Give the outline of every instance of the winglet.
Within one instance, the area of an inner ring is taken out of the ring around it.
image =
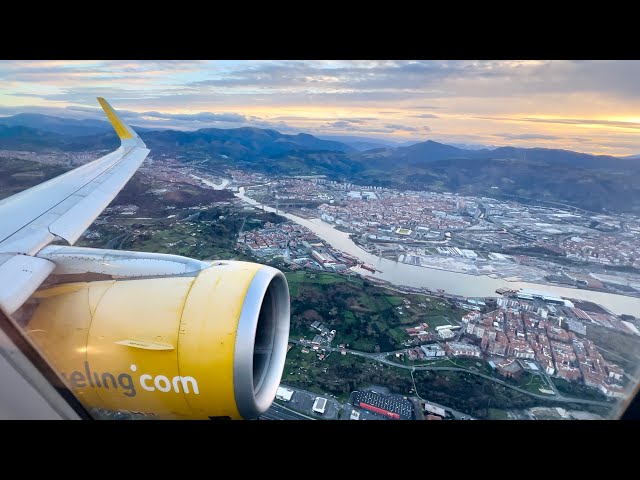
[[[109,120],[120,139],[122,143],[132,141],[139,146],[146,147],[146,146],[138,136],[137,134],[132,128],[122,121],[110,104],[102,97],[96,97],[105,112]]]

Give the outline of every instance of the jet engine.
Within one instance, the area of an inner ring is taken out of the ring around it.
[[[288,341],[290,314],[289,292],[285,276],[276,268],[247,262],[225,261],[207,263],[170,255],[147,254],[64,247],[47,247],[40,256],[56,262],[58,275],[67,278],[65,282],[42,287],[31,296],[32,312],[25,327],[26,332],[86,407],[141,413],[152,417],[205,419],[222,418],[256,418],[269,408],[275,396],[284,367]],[[105,279],[87,281],[68,281],[81,272],[86,276],[85,265],[102,265],[97,276]],[[176,265],[176,259],[183,262],[180,269],[166,269],[170,274],[163,273],[157,265]]]

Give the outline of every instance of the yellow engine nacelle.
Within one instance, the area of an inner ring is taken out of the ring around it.
[[[142,413],[163,418],[183,418],[204,419],[218,417],[255,418],[269,408],[275,396],[283,371],[287,348],[290,317],[289,293],[286,278],[279,270],[255,263],[225,261],[188,276],[68,283],[38,291],[33,295],[39,304],[26,328],[27,333],[62,376],[85,406]]]

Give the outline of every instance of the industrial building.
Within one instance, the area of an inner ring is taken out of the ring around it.
[[[450,330],[457,330],[461,328],[460,326],[452,325],[442,325],[440,326],[435,327],[436,332],[437,331],[440,331],[445,329]]]
[[[372,391],[357,391],[352,393],[353,397],[352,405],[392,419],[399,419],[410,420],[414,418],[413,403],[406,398],[400,395],[387,395]]]
[[[441,417],[445,417],[446,413],[444,409],[428,403],[424,403],[424,408],[425,412],[428,412],[433,414],[438,415]]]
[[[312,408],[314,412],[321,414],[324,414],[326,409],[327,399],[321,397],[317,397]]]
[[[438,344],[433,344],[429,345],[421,345],[420,347],[427,357],[443,357],[446,353],[443,347]]]
[[[529,289],[520,289],[517,293],[518,298],[526,300],[530,300],[539,299],[547,303],[550,303],[564,305],[570,307],[574,307],[573,303],[560,297],[549,294],[545,292]]]
[[[276,398],[279,400],[288,402],[289,401],[290,401],[295,391],[279,386],[276,393]]]
[[[445,340],[453,338],[456,335],[449,329],[442,329],[438,331],[438,334],[441,339]]]

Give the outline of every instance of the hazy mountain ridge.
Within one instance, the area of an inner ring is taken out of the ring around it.
[[[640,187],[634,181],[640,173],[640,161],[636,159],[594,155],[558,149],[505,147],[468,150],[430,140],[408,146],[391,147],[387,146],[362,151],[338,141],[322,139],[306,134],[289,135],[266,129],[244,127],[232,129],[207,128],[194,131],[157,130],[144,132],[142,136],[154,155],[166,154],[189,160],[209,161],[215,167],[232,166],[285,175],[322,174],[331,179],[346,180],[360,184],[392,187],[402,189],[426,189],[492,196],[515,195],[537,199],[564,202],[592,210],[640,211]],[[119,142],[113,131],[80,136],[63,134],[22,126],[3,126],[0,118],[0,149],[39,151],[51,150],[72,151],[115,149]],[[48,129],[54,123],[47,120]]]
[[[33,113],[21,113],[16,115],[5,117],[0,117],[0,125],[12,127],[22,126],[64,135],[91,135],[103,133],[112,128],[109,122],[101,120],[87,119],[82,120],[69,118],[62,118],[48,115]]]
[[[288,151],[305,150],[322,150],[346,152],[356,152],[354,148],[339,142],[320,139],[310,134],[302,133],[295,135],[282,134],[274,130],[246,127],[230,129],[207,128],[191,131],[141,129],[133,126],[140,133],[144,132],[144,140],[149,146],[164,150],[180,147],[195,149],[207,153],[239,156],[243,158],[247,155],[277,155]],[[38,114],[19,114],[9,117],[0,117],[0,128],[4,129],[5,149],[10,145],[28,144],[33,138],[36,147],[44,142],[34,140],[45,137],[52,142],[56,139],[55,135],[60,135],[59,145],[76,150],[88,147],[96,141],[101,149],[105,144],[110,146],[113,140],[117,146],[117,139],[110,124],[100,120],[78,120]]]
[[[348,145],[359,151],[369,150],[379,148],[396,147],[401,146],[395,142],[369,137],[342,135],[320,135],[317,137],[326,140],[337,141]]]

